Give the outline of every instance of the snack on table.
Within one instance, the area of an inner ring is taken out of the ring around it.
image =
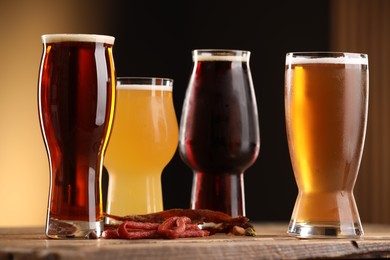
[[[200,237],[212,235],[216,233],[226,233],[236,235],[255,236],[256,233],[248,218],[244,216],[233,217],[221,212],[204,209],[172,209],[154,213],[139,215],[118,216],[109,214],[104,214],[106,218],[110,218],[119,222],[116,224],[106,224],[103,237],[107,239],[117,238],[118,239],[134,239],[157,238],[173,239],[187,237]],[[244,230],[244,232],[237,232],[237,230]]]

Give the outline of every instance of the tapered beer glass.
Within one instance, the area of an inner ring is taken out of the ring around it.
[[[285,106],[287,135],[291,160],[299,192],[288,229],[288,234],[299,237],[326,237],[349,238],[359,237],[363,235],[363,230],[353,192],[359,169],[363,151],[367,123],[369,83],[368,58],[366,54],[321,52],[319,53],[288,53],[286,57],[285,78]]]
[[[193,170],[193,177],[191,201],[191,209],[209,209],[223,212],[232,216],[245,215],[244,172],[254,163],[258,156],[260,144],[259,127],[256,99],[249,64],[250,51],[237,50],[193,50],[193,69],[186,92],[181,118],[179,140],[179,149],[182,160]]]
[[[112,48],[115,40],[113,36],[82,34],[52,34],[41,36],[44,45],[39,76],[38,97],[39,114],[40,124],[49,160],[50,170],[50,185],[46,229],[46,235],[51,238],[96,238],[101,236],[104,224],[103,217],[101,185],[101,174],[103,163],[103,156],[110,132],[114,113],[115,89],[115,74]]]
[[[151,213],[163,210],[163,201],[161,185],[161,175],[164,168],[169,162],[177,149],[178,139],[178,126],[173,101],[173,80],[166,78],[151,78],[117,77],[117,97],[113,128],[104,161],[109,174],[109,181],[107,203],[107,213],[115,215],[142,214]]]

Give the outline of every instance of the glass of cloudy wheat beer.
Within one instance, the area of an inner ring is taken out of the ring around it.
[[[347,238],[363,236],[363,230],[354,197],[353,190],[360,165],[364,144],[367,121],[369,85],[368,58],[367,54],[318,52],[320,53],[288,53],[286,57],[285,78],[285,106],[287,133],[291,160],[299,192],[288,229],[290,235],[309,238],[314,237],[328,237]]]
[[[115,74],[112,50],[115,37],[103,35],[81,34],[50,34],[42,36],[43,48],[38,87],[38,100],[40,124],[49,160],[50,170],[50,184],[46,230],[46,235],[51,238],[96,238],[101,236],[104,223],[103,218],[101,184],[101,172],[103,164],[103,156],[111,128],[114,110],[115,92]]]
[[[223,212],[232,216],[245,215],[244,180],[244,173],[255,161],[259,152],[260,142],[258,117],[256,99],[249,64],[250,51],[232,50],[194,50],[192,54],[193,58],[193,70],[189,82],[183,106],[180,128],[179,141],[179,150],[181,158],[193,171],[193,177],[191,201],[191,209],[209,209]]]
[[[173,88],[173,80],[166,78],[142,77],[117,77],[117,96],[113,128],[104,161],[109,174],[109,182],[107,200],[107,213],[115,215],[142,214],[151,213],[163,210],[163,202],[161,184],[161,175],[164,168],[169,162],[177,149],[178,139],[178,125],[174,108],[172,92]],[[106,222],[112,222],[109,218]]]

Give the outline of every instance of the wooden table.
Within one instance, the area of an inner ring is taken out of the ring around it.
[[[255,228],[257,233],[257,237],[243,237],[218,234],[204,238],[188,238],[172,240],[157,239],[141,240],[109,240],[105,239],[93,240],[52,240],[45,237],[43,228],[0,228],[0,259],[106,259],[110,260],[127,258],[136,259],[247,259],[308,259],[319,258],[324,259],[331,258],[335,259],[340,258],[390,258],[390,225],[365,224],[364,227],[366,235],[361,239],[354,240],[344,239],[298,239],[286,235],[287,223],[255,223]]]

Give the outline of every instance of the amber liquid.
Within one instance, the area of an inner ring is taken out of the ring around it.
[[[229,60],[223,61],[197,61],[188,87],[182,115],[179,144],[180,154],[184,162],[194,170],[191,207],[197,209],[210,209],[220,211],[234,216],[245,215],[245,205],[243,185],[243,172],[252,165],[258,156],[260,143],[257,109],[249,68],[246,62]]]
[[[355,64],[316,64],[298,64],[286,69],[286,88],[285,97],[287,132],[291,159],[299,192],[292,219],[298,223],[319,223],[328,224],[344,222],[351,224],[360,222],[352,191],[356,180],[362,155],[367,120],[368,88],[368,70],[367,65]]]
[[[172,99],[172,89],[165,86],[148,86],[142,85],[140,89],[132,85],[118,85],[114,123],[104,162],[109,174],[109,184],[107,202],[107,212],[116,215],[143,214],[163,211],[163,202],[161,186],[161,173],[173,156],[176,150],[178,142],[178,125]]]
[[[103,156],[112,122],[115,96],[115,76],[112,54],[112,45],[90,42],[58,42],[46,44],[42,61],[39,82],[39,113],[42,132],[46,146],[50,164],[51,177],[50,182],[50,193],[48,218],[62,220],[87,221],[95,222],[102,219],[102,199],[100,182]]]

